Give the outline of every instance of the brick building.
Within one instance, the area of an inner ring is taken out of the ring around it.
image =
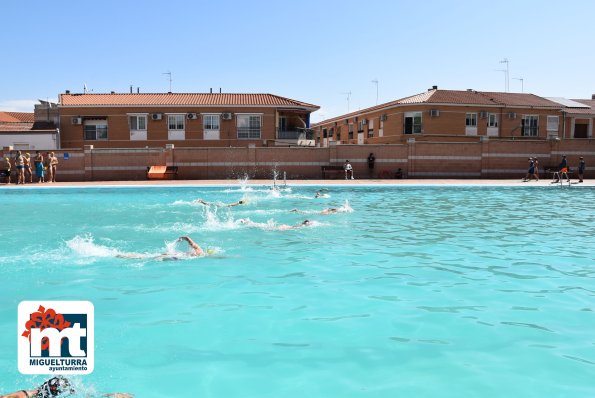
[[[267,146],[297,144],[299,139],[305,139],[310,133],[310,113],[317,110],[318,106],[270,94],[186,93],[152,93],[72,94],[68,91],[60,95],[59,108],[61,144],[63,148],[81,148],[85,145],[93,145],[97,148],[128,148],[163,147],[167,144],[173,144],[177,147],[226,147]]]
[[[426,92],[326,120],[316,124],[313,128],[320,146],[327,146],[331,144],[368,144],[403,143],[413,136],[416,141],[473,142],[478,141],[482,137],[491,137],[504,139],[552,139],[591,138],[593,134],[593,118],[595,118],[595,100],[569,100],[562,98],[543,98],[533,94],[493,92],[442,90],[435,86]]]

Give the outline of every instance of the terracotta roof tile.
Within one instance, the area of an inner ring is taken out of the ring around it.
[[[525,107],[540,107],[561,109],[563,107],[559,104],[533,94],[517,93],[485,92],[470,90],[449,90],[433,89],[418,94],[357,111],[319,122],[312,127],[360,115],[374,111],[394,107],[399,105],[422,104],[470,105],[481,105]]]
[[[30,122],[34,122],[34,114],[26,112],[6,112],[0,111],[0,122],[9,123]]]
[[[161,105],[170,106],[175,105],[186,106],[215,106],[219,105],[224,106],[251,106],[264,106],[295,107],[306,108],[312,110],[318,110],[319,106],[271,94],[266,94],[198,93],[134,93],[130,94],[126,93],[118,93],[114,94],[60,94],[60,106],[156,106]]]

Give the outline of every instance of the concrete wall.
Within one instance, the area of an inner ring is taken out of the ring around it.
[[[595,165],[595,141],[591,139],[580,139],[556,141],[483,139],[477,142],[411,142],[395,145],[336,145],[326,148],[284,148],[267,147],[245,148],[131,148],[125,149],[88,147],[84,150],[54,150],[60,162],[57,181],[127,180],[145,180],[147,167],[154,165],[169,165],[179,167],[178,179],[233,179],[247,175],[252,178],[271,178],[275,169],[282,175],[285,171],[288,178],[322,178],[321,165],[342,165],[346,159],[353,165],[355,178],[392,178],[398,168],[402,169],[404,176],[410,178],[520,178],[526,174],[528,157],[538,157],[541,169],[559,164],[562,154],[567,155],[570,166],[576,168],[579,156],[584,156],[587,164],[587,178],[590,178],[589,165]],[[375,168],[370,172],[366,160],[370,152],[375,154],[376,160]],[[3,155],[10,155],[8,148],[4,148]],[[334,176],[342,178],[341,173]]]

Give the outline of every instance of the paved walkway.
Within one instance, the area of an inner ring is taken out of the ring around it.
[[[523,182],[519,179],[512,180],[462,179],[402,179],[398,180],[382,179],[369,179],[341,180],[287,180],[287,185],[351,185],[355,186],[364,185],[392,185],[396,186],[421,185],[465,185],[488,186],[551,186],[560,184],[553,184],[551,180],[546,180]],[[10,184],[12,185],[1,184],[0,189],[9,188],[72,187],[97,186],[166,186],[170,185],[183,186],[228,185],[241,185],[239,180],[230,179],[226,180],[153,180],[123,181],[96,181],[44,183],[40,184],[36,183],[21,185]],[[595,180],[586,180],[582,183],[578,183],[578,180],[574,179],[570,181],[573,187],[595,187]],[[273,185],[273,180],[248,180],[247,185]],[[569,186],[565,180],[562,185]],[[277,183],[283,185],[282,181]]]

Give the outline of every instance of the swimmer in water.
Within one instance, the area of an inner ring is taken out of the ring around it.
[[[207,206],[213,205],[219,207],[233,207],[245,204],[248,203],[244,200],[240,200],[236,202],[228,204],[219,204],[211,202],[207,202],[202,199],[197,199],[192,202],[195,203],[201,204]]]
[[[5,395],[0,396],[0,398],[42,398],[65,397],[76,393],[69,380],[61,376],[57,376],[50,379],[45,382],[40,386],[34,389],[28,390],[23,390]],[[121,398],[133,398],[133,395],[126,393],[110,393],[101,395],[102,397]]]
[[[340,212],[341,211],[337,208],[328,208],[316,213],[317,214],[326,215],[331,214],[335,214]],[[289,211],[291,212],[296,213],[304,213],[304,211],[302,211],[296,208],[293,209]]]
[[[310,226],[314,223],[313,222],[309,220],[304,220],[303,222],[295,225],[291,225],[283,224],[279,225],[278,230],[285,230],[296,229],[305,227]]]
[[[167,261],[170,260],[178,260],[183,256],[173,253],[165,253],[155,256],[147,256],[146,254],[138,253],[122,253],[124,254],[119,254],[115,257],[121,258],[134,259],[150,259]],[[184,253],[188,256],[193,257],[200,257],[206,255],[205,251],[188,236],[182,236],[177,239],[177,241],[186,241],[192,250],[186,253]]]
[[[319,190],[315,193],[315,198],[319,198],[329,196],[325,193],[328,192],[328,189],[324,188],[323,188]]]

